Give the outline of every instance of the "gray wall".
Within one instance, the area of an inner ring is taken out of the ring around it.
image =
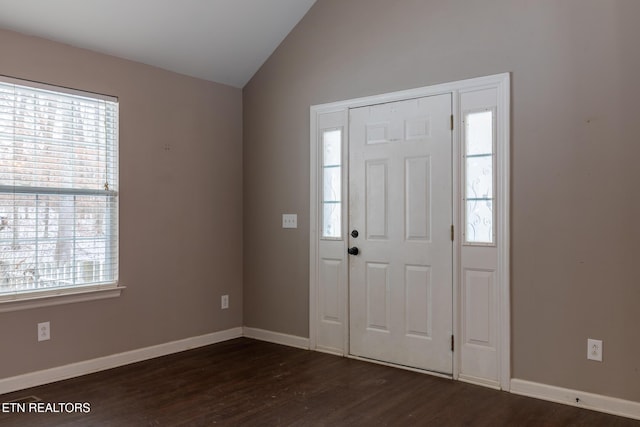
[[[639,2],[635,0],[500,0],[482,1],[454,0],[319,0],[243,90],[244,170],[244,325],[308,337],[309,157],[309,109],[311,105],[503,72],[512,72],[512,269],[512,377],[640,401],[640,342],[637,329],[640,322],[640,283],[637,264],[640,259],[639,137],[640,133],[640,49]],[[604,363],[586,361],[586,338],[604,339]],[[281,213],[298,212],[299,229],[281,230]]]
[[[0,314],[0,379],[20,374],[222,330],[242,325],[242,165],[241,90],[187,77],[139,64],[7,31],[0,31],[0,74],[114,95],[120,98],[120,280],[127,288],[119,298]],[[37,343],[36,323],[51,321],[51,340]],[[220,296],[223,292],[230,294],[230,310],[220,311]],[[165,144],[170,144],[172,150],[164,151]]]

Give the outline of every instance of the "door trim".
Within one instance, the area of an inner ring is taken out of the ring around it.
[[[310,106],[310,222],[309,335],[310,349],[341,355],[348,355],[349,341],[347,246],[347,203],[342,202],[342,239],[321,240],[320,190],[322,175],[319,165],[321,145],[319,137],[322,129],[342,129],[342,158],[347,160],[348,146],[348,111],[352,108],[448,93],[452,93],[454,122],[452,151],[453,161],[453,213],[456,232],[454,243],[453,268],[453,324],[455,350],[453,360],[453,378],[509,391],[511,378],[510,357],[510,257],[509,214],[510,198],[510,73],[488,76],[318,105]],[[495,354],[496,374],[488,378],[461,371],[462,335],[461,317],[463,304],[461,291],[462,253],[461,175],[463,159],[461,155],[462,125],[462,112],[460,103],[461,95],[494,88],[496,95],[497,126],[496,141],[496,197],[497,266],[495,274],[496,339],[492,350]],[[320,255],[325,242],[330,242],[336,252],[343,255],[333,255],[335,270],[336,317],[325,321],[321,319],[319,291],[321,263]],[[343,161],[342,186],[343,201],[348,200],[348,162]],[[327,333],[332,334],[331,339],[327,338]]]

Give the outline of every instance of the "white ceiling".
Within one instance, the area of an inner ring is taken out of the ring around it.
[[[242,88],[317,0],[0,0],[0,27],[140,62],[183,74]]]

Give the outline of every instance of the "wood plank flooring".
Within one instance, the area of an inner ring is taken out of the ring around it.
[[[242,338],[89,375],[0,396],[0,403],[31,395],[37,396],[44,403],[89,402],[90,413],[52,413],[46,414],[0,413],[1,426],[239,426],[584,426],[640,426],[638,421],[524,397],[427,375],[334,356]]]

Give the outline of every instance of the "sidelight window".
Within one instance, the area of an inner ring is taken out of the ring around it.
[[[322,177],[323,181],[322,200],[322,238],[328,238],[338,239],[341,237],[342,213],[342,147],[342,133],[341,129],[335,129],[322,132]]]
[[[465,176],[464,199],[465,229],[465,244],[495,244],[495,238],[495,197],[494,193],[495,173],[495,113],[493,109],[469,112],[464,115],[464,142]]]

